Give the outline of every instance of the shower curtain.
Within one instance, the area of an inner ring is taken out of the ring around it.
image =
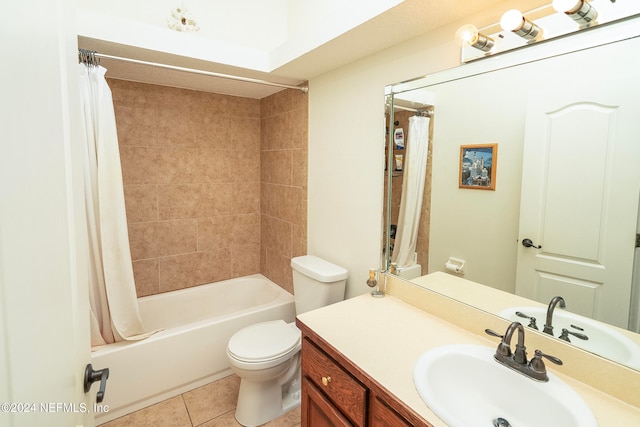
[[[105,78],[106,69],[100,66],[80,63],[80,97],[81,103],[84,147],[84,184],[88,242],[90,262],[89,284],[91,335],[92,348],[117,341],[142,339],[152,334],[144,331],[137,303],[128,236],[121,169],[114,111],[111,93]]]
[[[407,267],[414,264],[414,257],[418,234],[428,159],[429,117],[413,116],[409,120],[407,147],[404,160],[403,184],[400,209],[394,247],[391,261],[396,263],[398,267]]]

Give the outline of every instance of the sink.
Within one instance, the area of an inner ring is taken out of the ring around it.
[[[582,340],[573,336],[568,337],[573,345],[611,360],[636,369],[640,369],[640,346],[629,338],[604,323],[560,309],[556,307],[553,316],[553,332],[555,337],[559,337],[564,327],[570,331],[585,334],[589,340]],[[507,308],[497,315],[511,321],[519,321],[524,325],[528,325],[528,320],[517,316],[515,312],[520,312],[536,318],[536,323],[541,332],[546,321],[547,307],[525,306]],[[575,329],[571,325],[579,326],[582,330]]]
[[[495,349],[483,346],[462,344],[443,346],[427,351],[419,358],[414,367],[414,383],[420,396],[436,415],[452,427],[478,427],[500,425],[517,427],[532,426],[597,427],[598,423],[590,409],[581,397],[570,387],[556,376],[549,372],[549,382],[539,382],[529,378],[497,362],[494,358]],[[500,418],[506,420],[509,424],[493,423]]]

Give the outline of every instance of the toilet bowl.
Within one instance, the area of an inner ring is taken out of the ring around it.
[[[292,322],[288,324],[282,320],[263,322],[244,328],[232,336],[226,349],[231,370],[241,378],[238,403],[236,409],[236,420],[246,426],[254,426],[262,424],[296,407],[300,400],[299,371],[299,353],[301,346],[301,332]],[[273,402],[283,402],[274,406]],[[282,398],[288,396],[287,400]]]
[[[241,378],[240,387],[235,415],[237,421],[247,427],[254,427],[268,422],[300,405],[300,365],[301,333],[294,323],[287,323],[282,320],[274,320],[255,324],[242,329],[234,334],[229,341],[227,348],[227,355],[231,370]],[[291,265],[293,270],[294,294],[297,314],[326,305],[343,300],[347,274],[345,269],[313,256],[304,256],[291,259]]]

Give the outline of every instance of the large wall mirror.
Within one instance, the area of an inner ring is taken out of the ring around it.
[[[555,306],[560,326],[552,335],[557,339],[566,328],[572,344],[636,369],[640,369],[640,258],[636,253],[636,237],[640,227],[640,87],[637,70],[640,65],[640,18],[636,17],[612,26],[592,29],[586,37],[570,37],[526,50],[472,63],[406,83],[391,85],[387,91],[387,169],[388,194],[386,204],[385,267],[389,267],[399,243],[398,215],[405,197],[420,196],[420,227],[416,231],[410,256],[397,264],[400,269],[419,263],[420,275],[442,271],[484,285],[492,292],[514,294],[513,304],[497,307],[484,299],[450,292],[463,302],[526,325],[533,316],[542,332],[548,305],[552,298],[560,295],[567,307]],[[423,187],[408,192],[406,171],[401,185],[394,185],[398,162],[396,156],[411,148],[412,117],[427,117],[426,130],[413,130],[414,134],[422,132],[426,150]],[[402,128],[406,144],[398,151],[396,128]],[[469,169],[479,177],[473,185],[461,185],[461,180],[469,180]],[[410,274],[402,276],[416,283],[428,283]],[[487,176],[494,180],[487,186]]]

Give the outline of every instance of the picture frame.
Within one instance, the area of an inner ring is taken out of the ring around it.
[[[498,153],[498,143],[487,143],[489,144],[460,145],[459,176],[459,188],[486,190],[491,190],[495,191]]]

